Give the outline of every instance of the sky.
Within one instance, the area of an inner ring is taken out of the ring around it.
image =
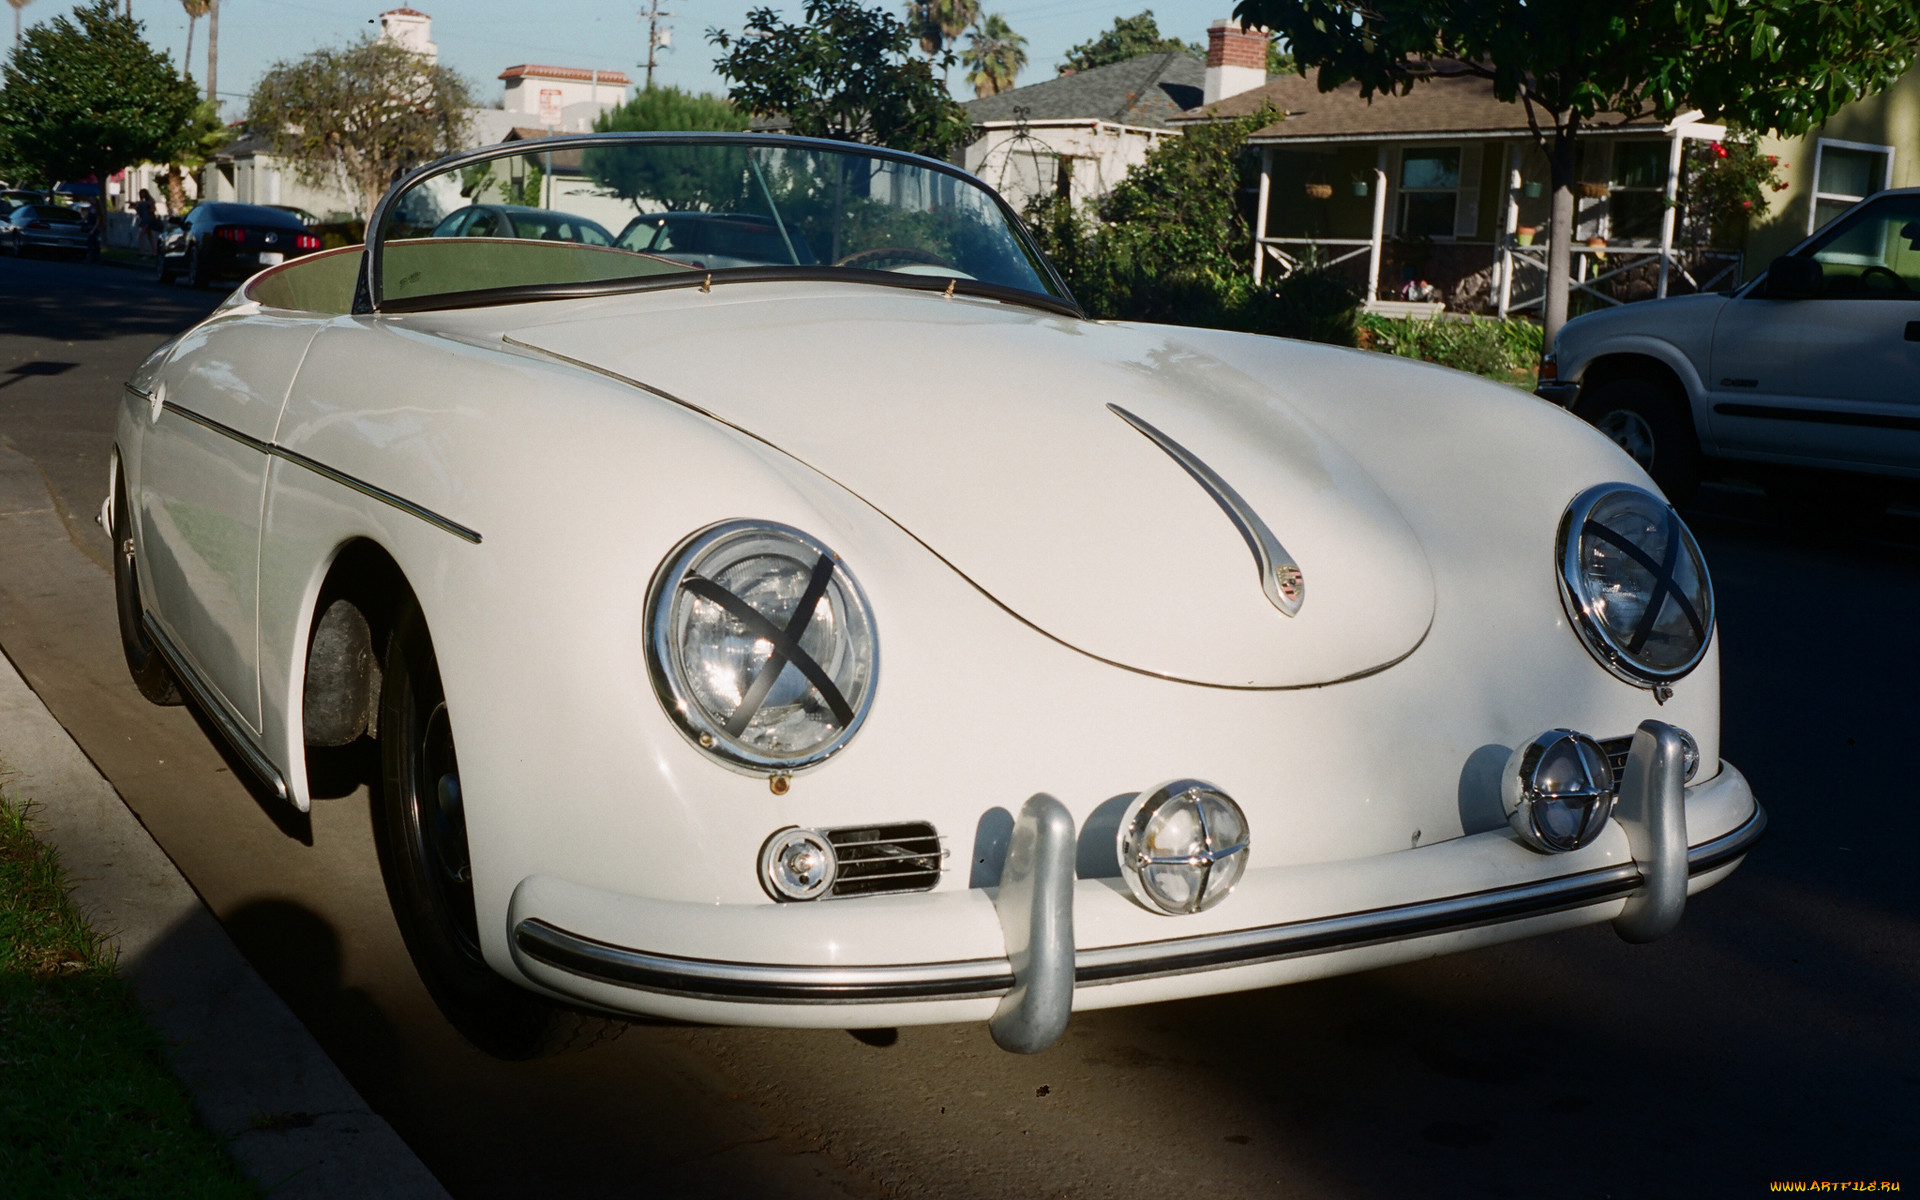
[[[524,63],[622,70],[640,82],[647,37],[639,3],[604,0],[413,0],[405,5],[433,16],[433,36],[443,63],[466,75],[484,103],[500,97],[499,71]],[[320,47],[345,43],[377,28],[373,21],[379,12],[403,4],[398,0],[221,0],[219,86],[227,119],[238,118],[253,84],[274,62],[294,58]],[[1022,85],[1050,78],[1067,49],[1109,28],[1114,18],[1150,6],[1164,35],[1204,44],[1208,24],[1231,15],[1232,0],[985,0],[983,11],[1000,14],[1027,41],[1029,64],[1018,79]],[[704,40],[708,28],[739,32],[747,9],[764,2],[790,20],[801,19],[802,0],[662,0],[674,44],[659,54],[655,82],[695,91],[725,92],[725,83],[711,67],[719,52]],[[132,0],[134,17],[145,25],[147,40],[179,61],[186,43],[188,21],[178,0]],[[80,0],[31,0],[21,15],[27,27],[72,10]],[[204,81],[207,22],[202,18],[195,33],[193,74]],[[959,99],[972,98],[956,67],[951,82]],[[0,24],[0,39],[11,33]]]

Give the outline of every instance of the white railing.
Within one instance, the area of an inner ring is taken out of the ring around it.
[[[1284,278],[1312,262],[1319,266],[1329,266],[1367,255],[1373,247],[1372,239],[1283,237],[1264,237],[1256,239],[1256,245],[1264,260],[1269,260],[1277,270],[1279,278]],[[1344,253],[1331,257],[1320,257],[1325,247],[1353,247]],[[1289,251],[1286,247],[1298,247],[1299,251]]]
[[[1571,246],[1570,250],[1570,292],[1581,292],[1610,307],[1628,303],[1595,286],[1653,262],[1661,265],[1653,297],[1665,297],[1672,274],[1686,280],[1696,292],[1708,292],[1730,277],[1736,284],[1741,276],[1745,256],[1739,251],[1711,249],[1695,251],[1665,250],[1659,247],[1603,247]],[[1499,316],[1544,306],[1548,247],[1540,243],[1527,246],[1505,245],[1497,253],[1499,281]],[[1531,283],[1537,274],[1538,293],[1516,301],[1515,294],[1521,269],[1528,271]],[[1719,268],[1709,273],[1705,268],[1716,264]],[[1703,278],[1697,278],[1693,270],[1698,267]]]

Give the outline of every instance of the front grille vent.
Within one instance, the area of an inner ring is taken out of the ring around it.
[[[837,898],[932,890],[942,872],[946,853],[932,824],[920,822],[875,826],[850,827],[822,830],[838,857],[838,875],[828,895]]]
[[[1598,744],[1606,755],[1612,774],[1614,793],[1618,793],[1622,785],[1626,766],[1633,740],[1632,736],[1600,740]]]

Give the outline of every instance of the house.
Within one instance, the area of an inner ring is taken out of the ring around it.
[[[517,117],[515,124],[550,128],[568,132],[586,132],[602,112],[626,103],[631,80],[622,72],[613,70],[524,64],[505,68],[498,77],[503,83],[502,110]]]
[[[1080,205],[1104,196],[1164,138],[1179,134],[1182,115],[1266,84],[1267,36],[1263,31],[1244,31],[1234,22],[1220,20],[1210,26],[1205,60],[1182,50],[1162,51],[1083,71],[1065,72],[1054,78],[965,103],[980,136],[964,149],[962,165],[1000,192],[1018,210],[1035,197],[1061,195]]]
[[[1499,101],[1488,81],[1437,62],[1437,76],[1406,95],[1363,98],[1352,81],[1323,94],[1315,72],[1284,76],[1176,120],[1175,124],[1255,114],[1267,105],[1286,116],[1249,136],[1261,159],[1254,206],[1256,278],[1290,271],[1309,260],[1341,265],[1364,279],[1369,302],[1397,299],[1410,281],[1430,284],[1455,308],[1521,312],[1543,303],[1549,167],[1529,128],[1524,107]],[[1671,203],[1683,141],[1725,133],[1692,115],[1670,124],[1653,118],[1583,128],[1576,151],[1575,285],[1612,301],[1617,292],[1649,295],[1704,288],[1738,274],[1740,254],[1723,248],[1676,248]]]
[[[1543,306],[1550,199],[1548,164],[1519,105],[1498,100],[1490,82],[1440,61],[1435,76],[1404,96],[1377,95],[1365,101],[1352,81],[1323,94],[1314,73],[1286,76],[1174,119],[1174,125],[1253,114],[1268,104],[1286,116],[1249,136],[1260,157],[1258,193],[1252,202],[1256,278],[1290,271],[1309,260],[1338,265],[1362,279],[1370,305],[1393,300],[1412,282],[1430,283],[1454,310],[1517,314]],[[1690,112],[1668,123],[1652,116],[1583,126],[1577,146],[1576,222],[1572,235],[1574,289],[1588,304],[1604,305],[1738,284],[1860,197],[1882,188],[1920,181],[1920,71],[1886,93],[1846,108],[1823,128],[1798,139],[1764,138],[1762,149],[1781,158],[1786,187],[1764,219],[1726,245],[1686,245],[1676,203],[1685,143],[1723,138],[1727,130]]]
[[[964,105],[981,136],[965,148],[963,165],[1020,209],[1035,197],[1059,194],[1081,204],[1105,195],[1164,137],[1176,135],[1170,119],[1204,102],[1205,65],[1200,58],[1181,50],[1168,50],[1057,77],[971,101]]]

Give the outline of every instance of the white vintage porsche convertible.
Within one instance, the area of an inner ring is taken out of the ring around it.
[[[377,739],[376,833],[394,913],[425,983],[455,1026],[496,1054],[529,1054],[605,1014],[744,1024],[857,1028],[984,1020],[1006,1049],[1040,1051],[1063,1036],[1071,1011],[1286,984],[1606,920],[1632,942],[1671,930],[1690,896],[1733,871],[1766,821],[1742,775],[1721,760],[1713,594],[1696,542],[1639,468],[1593,428],[1518,391],[1386,356],[1206,330],[1087,321],[1000,198],[948,165],[882,150],[774,136],[609,135],[542,141],[547,209],[642,235],[611,244],[465,233],[448,215],[504,192],[527,148],[494,148],[443,161],[397,182],[374,215],[369,243],[263,271],[127,382],[107,506],[127,664],[151,700],[194,700],[273,791],[305,810],[315,749]]]

